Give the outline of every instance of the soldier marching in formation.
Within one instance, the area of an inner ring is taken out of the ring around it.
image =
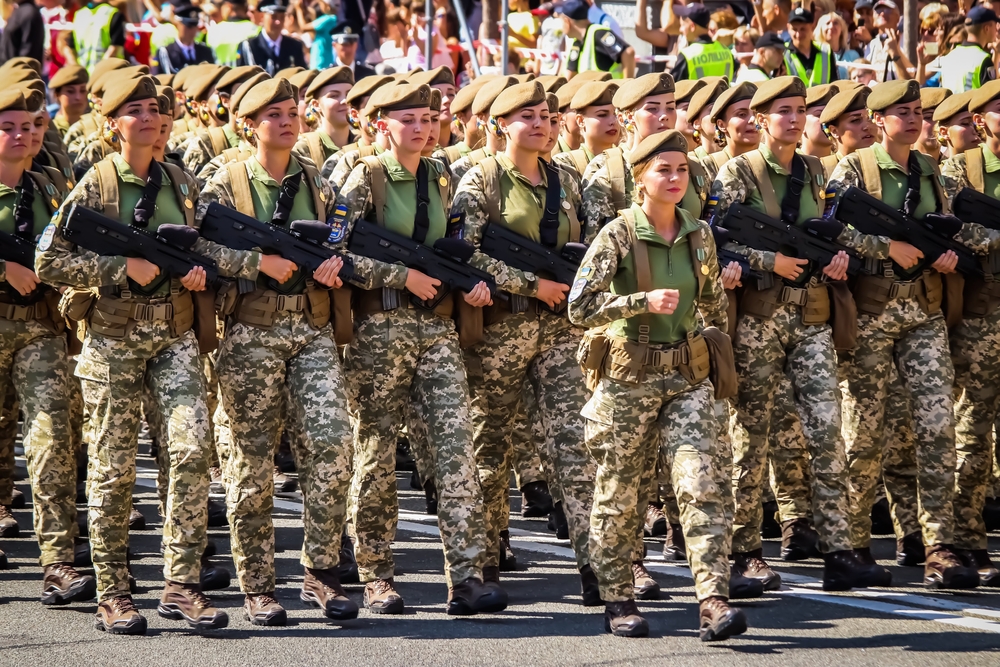
[[[202,64],[157,77],[114,57],[60,71],[46,89],[35,61],[18,57],[1,66],[0,121],[0,396],[0,538],[18,537],[15,509],[27,503],[11,482],[19,413],[45,605],[97,604],[94,627],[108,633],[143,634],[147,621],[134,601],[128,546],[140,426],[147,423],[158,452],[164,586],[157,613],[203,632],[227,627],[228,617],[203,592],[228,585],[229,573],[209,562],[210,489],[224,495],[234,563],[247,619],[256,625],[284,625],[288,614],[276,597],[274,509],[276,448],[286,435],[303,499],[302,601],[341,623],[360,613],[344,583],[363,583],[362,605],[374,614],[402,614],[406,604],[395,580],[397,438],[405,432],[442,539],[449,615],[500,613],[509,605],[500,574],[517,567],[508,532],[510,472],[517,472],[526,517],[550,515],[550,528],[573,546],[583,605],[605,607],[605,630],[621,637],[648,635],[640,602],[664,595],[646,567],[643,534],[667,535],[664,557],[687,560],[695,586],[700,639],[716,642],[748,631],[749,618],[730,602],[782,586],[761,550],[766,498],[778,500],[784,560],[822,558],[826,591],[891,585],[893,574],[871,555],[872,510],[884,487],[894,519],[899,565],[922,566],[928,588],[1000,587],[987,547],[987,509],[997,498],[995,429],[1000,409],[1000,228],[991,200],[1000,199],[1000,81],[952,95],[900,79],[867,87],[844,80],[807,87],[798,76],[731,82],[731,71],[697,76],[698,50],[688,53],[682,82],[663,72],[622,79],[603,71],[545,77],[484,75],[459,88],[451,68],[360,78],[346,65],[321,71]],[[103,250],[86,225],[114,226],[131,249]],[[872,199],[885,208],[878,221],[842,213]],[[88,535],[79,535],[75,500],[84,479]],[[51,126],[43,103],[49,90],[61,106]],[[685,17],[699,37],[702,15]]]

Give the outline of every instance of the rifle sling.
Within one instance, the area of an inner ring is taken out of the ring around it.
[[[547,180],[545,208],[541,219],[539,232],[541,243],[547,247],[554,249],[558,244],[559,218],[561,191],[558,168],[552,164],[543,162]]]
[[[413,239],[421,243],[425,241],[429,228],[429,196],[428,169],[426,163],[421,158],[416,175],[416,210],[414,220],[414,226]]]
[[[793,225],[797,222],[801,201],[801,195],[805,185],[805,162],[800,155],[794,153],[791,164],[791,171],[786,190],[781,202],[781,218],[785,223]]]

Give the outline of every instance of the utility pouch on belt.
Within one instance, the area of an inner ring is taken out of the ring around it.
[[[839,351],[846,351],[855,349],[857,345],[858,327],[857,328],[858,309],[849,286],[844,282],[834,282],[828,284],[831,315],[832,336],[835,349]]]
[[[484,339],[484,309],[480,307],[474,307],[468,304],[461,295],[455,294],[455,317],[460,347],[464,349],[471,347]]]
[[[331,299],[329,290],[318,288],[312,280],[308,280],[303,294],[306,299],[304,311],[307,320],[311,327],[315,329],[320,329],[330,322],[331,314]]]
[[[606,326],[588,330],[583,335],[577,352],[577,360],[583,372],[587,386],[590,391],[595,391],[600,380],[603,375],[604,368],[611,346],[610,341],[606,334]]]
[[[831,311],[829,291],[825,285],[815,285],[811,284],[807,289],[806,302],[802,309],[801,318],[803,325],[808,326],[813,326],[825,324],[829,321]]]
[[[333,314],[333,326],[335,343],[339,346],[349,344],[353,339],[352,290],[346,286],[339,289],[332,290],[331,295]]]
[[[715,390],[715,399],[720,400],[737,397],[738,391],[738,380],[731,337],[716,327],[706,327],[701,333],[707,345],[710,361],[710,378]]]
[[[981,277],[967,277],[965,281],[963,300],[963,317],[968,318],[981,318],[992,314],[1000,305],[1000,281],[991,275],[989,280]]]
[[[91,308],[95,301],[96,295],[93,291],[73,288],[69,288],[62,295],[59,301],[58,310],[62,316],[72,321],[78,322],[86,320]]]
[[[757,289],[753,284],[745,286],[739,306],[739,311],[744,314],[763,319],[770,319],[776,310],[783,286],[779,283],[765,290]]]
[[[951,328],[960,324],[963,318],[963,304],[966,278],[961,274],[942,274],[943,286],[943,299],[941,307],[947,327]]]
[[[173,308],[173,316],[169,318],[170,325],[172,336],[179,337],[193,327],[195,320],[194,304],[191,292],[185,289],[181,291],[179,285],[176,288],[172,287],[169,303]],[[211,327],[212,335],[214,335],[215,325],[213,320]],[[214,297],[212,301],[214,306]]]
[[[192,293],[194,313],[194,329],[200,353],[207,354],[216,350],[218,346],[216,308],[215,310],[216,294],[211,288],[201,291]]]
[[[709,377],[711,364],[708,345],[703,335],[695,332],[688,332],[686,344],[679,349],[683,350],[686,346],[687,354],[681,357],[686,357],[686,361],[682,360],[678,366],[678,370],[692,386]]]
[[[894,288],[895,283],[890,262],[880,262],[881,267],[880,275],[862,275],[857,278],[852,289],[858,313],[877,317],[881,315],[891,297],[890,293]]]
[[[934,270],[926,270],[918,280],[918,287],[916,295],[921,307],[927,315],[931,315],[941,310],[944,295],[943,282],[940,273]]]

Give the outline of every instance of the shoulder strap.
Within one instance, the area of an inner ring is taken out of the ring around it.
[[[620,211],[628,227],[633,247],[632,252],[634,258],[636,277],[636,291],[643,293],[650,291],[652,287],[652,280],[647,243],[638,238],[635,228],[635,218],[631,209],[625,209]],[[649,341],[650,324],[651,318],[650,313],[643,313],[637,316],[639,324],[639,345],[646,345]]]
[[[175,196],[182,209],[185,219],[185,225],[194,227],[195,222],[195,214],[191,191],[187,176],[182,169],[171,163],[167,162],[161,162],[160,165],[167,173],[171,181]]]
[[[221,153],[229,147],[229,143],[224,130],[222,127],[212,127],[208,129],[208,135],[213,153],[217,155]]]
[[[705,255],[703,234],[701,225],[699,225],[699,229],[695,232],[688,234],[688,242],[692,264],[697,279],[698,289],[695,295],[695,303],[699,302],[707,277],[703,268]]]
[[[325,161],[322,141],[317,131],[305,134],[310,158],[317,164],[321,164]]]
[[[321,183],[323,179],[315,166],[304,161],[299,161],[304,171],[304,180],[306,181],[313,199],[317,220],[326,221],[326,203],[325,199],[326,195],[322,191]]]
[[[450,146],[443,149],[448,161],[448,165],[452,164],[461,158],[461,149],[457,146]]]
[[[489,157],[486,153],[484,149],[477,149],[472,151],[466,156],[469,161],[470,166],[476,166],[482,162]]]
[[[230,162],[225,165],[233,189],[234,203],[236,210],[244,214],[252,217],[256,217],[247,167],[244,162]]]
[[[828,180],[833,171],[836,167],[839,161],[839,159],[836,153],[820,158],[820,161],[824,170],[825,177]]]
[[[614,147],[605,151],[607,161],[613,206],[616,212],[627,208],[627,204],[625,188],[625,172],[624,155],[623,150],[619,147]]]
[[[976,147],[965,152],[966,162],[967,178],[971,186],[977,191],[981,193],[985,193],[984,160],[982,148]]]
[[[450,209],[449,193],[450,173],[446,167],[437,173],[437,180],[441,204],[447,214]],[[441,164],[439,160],[437,164]]]
[[[499,179],[500,169],[499,164],[495,157],[486,157],[479,164],[483,174],[484,184],[484,192],[486,195],[486,205],[489,222],[496,224],[502,224],[500,205],[499,206],[501,197]]]
[[[758,191],[762,198],[766,214],[773,218],[780,218],[781,211],[773,189],[770,185],[766,162],[762,154],[757,150],[753,150],[743,155],[751,169]]]
[[[117,179],[117,173],[111,159],[104,159],[94,165],[99,183],[99,189],[103,207],[103,213],[109,217],[117,220],[120,218],[119,205],[119,191]]]
[[[810,178],[810,183],[815,201],[823,208],[823,201],[825,193],[826,172],[821,159],[811,155],[800,154],[805,162],[806,168]]]
[[[928,159],[932,164],[933,168],[931,179],[936,199],[938,204],[937,209],[940,213],[949,214],[949,201],[945,195],[943,187],[943,177],[942,177],[939,164],[933,161]]]
[[[714,165],[717,173],[721,169],[723,165],[730,159],[726,157],[726,153],[723,149],[723,151],[718,151],[714,153],[709,154],[709,159],[711,159]]]
[[[861,148],[857,152],[860,162],[862,171],[861,175],[865,190],[876,199],[882,199],[881,175],[875,158],[873,148]]]
[[[359,146],[358,148],[360,157],[363,158],[375,156],[375,149],[373,145],[368,145],[364,146]]]
[[[573,163],[581,177],[584,173],[588,164],[586,157],[586,152],[582,149],[577,149],[568,153],[569,157]]]
[[[39,172],[31,171],[24,172],[32,178],[35,183],[38,192],[42,193],[42,199],[49,214],[54,214],[58,208],[60,194],[57,190],[57,186],[50,180],[49,175],[46,171],[47,167],[43,167]]]
[[[370,187],[373,207],[376,217],[376,221],[379,226],[384,226],[384,207],[386,199],[386,175],[384,166],[377,156],[369,155],[361,158],[360,162],[364,163],[368,168],[370,173]]]
[[[224,157],[225,163],[241,161],[249,158],[252,154],[252,152],[244,150],[238,147],[233,147],[231,148],[227,148],[220,153]]]

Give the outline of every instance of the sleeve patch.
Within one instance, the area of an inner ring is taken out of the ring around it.
[[[51,245],[56,229],[55,223],[51,223],[46,226],[41,235],[38,244],[38,248],[42,251],[48,250]]]
[[[588,281],[584,278],[576,280],[568,297],[568,301],[572,302],[578,299],[582,295],[583,291],[586,286]]]

